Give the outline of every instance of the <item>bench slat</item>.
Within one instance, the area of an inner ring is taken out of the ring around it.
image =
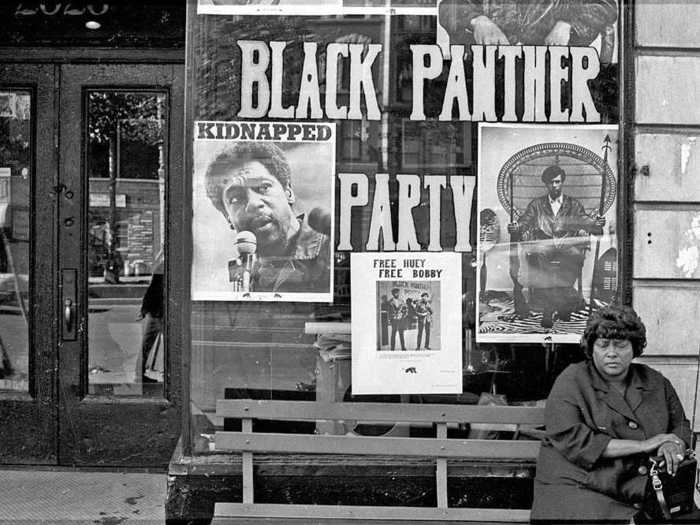
[[[253,454],[250,452],[242,452],[242,467],[243,503],[254,503],[254,475]],[[245,432],[252,432],[252,419],[242,419],[242,430]]]
[[[436,459],[436,485],[437,507],[440,508],[448,508],[448,500],[447,487],[448,483],[447,466],[447,460],[441,457]],[[436,436],[439,439],[447,439],[447,423],[437,423]]]
[[[218,399],[215,413],[220,417],[296,420],[357,420],[369,422],[440,423],[463,423],[525,424],[536,426],[544,423],[544,409],[540,407],[457,405],[385,403],[341,403],[310,401],[231,400]]]
[[[296,434],[255,433],[219,431],[215,435],[215,450],[222,452],[231,451],[276,453],[343,454],[458,458],[473,459],[536,460],[540,445],[538,441],[477,440],[420,438],[366,437]]]
[[[444,508],[359,506],[327,505],[271,504],[216,503],[212,524],[224,524],[226,519],[244,518],[291,519],[307,518],[322,519],[356,520],[361,523],[391,521],[407,522],[426,521],[449,522],[494,522],[529,523],[530,511],[525,509]]]

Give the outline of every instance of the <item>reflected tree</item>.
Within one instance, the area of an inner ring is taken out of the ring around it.
[[[162,150],[163,140],[163,119],[164,110],[162,97],[155,94],[132,92],[106,91],[94,91],[89,93],[88,101],[89,105],[88,137],[91,144],[106,145],[108,150],[108,162],[107,173],[101,175],[109,178],[108,192],[109,196],[109,213],[105,231],[105,236],[107,255],[104,264],[105,282],[118,283],[122,261],[117,249],[117,230],[116,195],[117,180],[120,175],[120,147],[123,142],[133,142],[157,147]]]

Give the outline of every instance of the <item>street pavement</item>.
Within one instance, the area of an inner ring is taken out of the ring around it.
[[[165,522],[165,505],[167,477],[165,473],[111,472],[91,472],[68,470],[7,470],[0,470],[0,525],[32,525],[36,524],[79,525],[87,524],[96,525],[144,525],[161,524]]]

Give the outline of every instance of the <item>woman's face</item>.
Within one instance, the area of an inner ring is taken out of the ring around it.
[[[634,357],[634,353],[632,343],[627,339],[611,339],[598,337],[595,341],[593,348],[593,361],[599,373],[607,380],[621,380],[625,378],[631,363]]]

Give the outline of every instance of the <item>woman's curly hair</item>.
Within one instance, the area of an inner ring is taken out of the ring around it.
[[[646,334],[646,329],[641,319],[632,307],[621,305],[609,305],[592,313],[588,321],[581,340],[581,345],[588,359],[592,359],[593,346],[597,338],[618,339],[627,339],[632,343],[634,357],[640,356],[647,343]]]

